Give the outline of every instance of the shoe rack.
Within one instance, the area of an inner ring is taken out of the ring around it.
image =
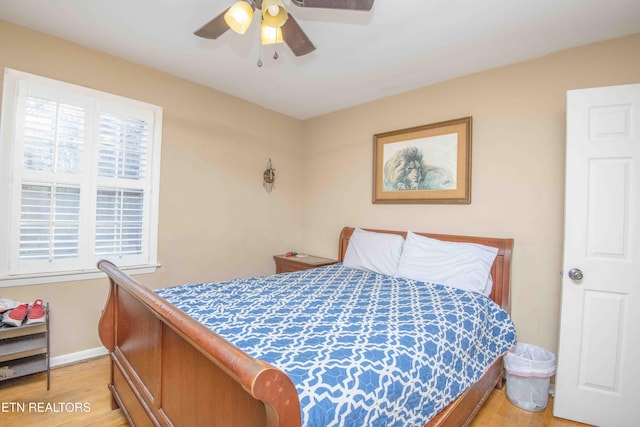
[[[47,377],[47,391],[50,387],[50,357],[49,334],[49,307],[48,302],[45,307],[45,323],[25,324],[17,327],[4,325],[0,327],[0,382],[23,376],[46,371]]]

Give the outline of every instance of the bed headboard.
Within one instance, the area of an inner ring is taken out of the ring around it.
[[[493,279],[493,286],[490,298],[508,312],[510,312],[510,279],[511,255],[514,243],[514,239],[504,238],[477,237],[425,233],[419,232],[415,233],[420,235],[446,241],[475,243],[498,248],[498,252],[491,270],[491,274]],[[353,227],[344,227],[340,235],[338,251],[338,260],[342,263],[351,236],[355,228]],[[384,233],[397,234],[406,238],[407,232],[403,231],[368,229],[363,230]]]

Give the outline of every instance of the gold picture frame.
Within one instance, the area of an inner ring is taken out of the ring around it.
[[[471,204],[471,160],[472,116],[457,119],[378,134],[374,135],[373,176],[373,203]]]

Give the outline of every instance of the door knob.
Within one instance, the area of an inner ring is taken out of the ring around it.
[[[573,268],[569,270],[568,275],[572,280],[577,281],[582,280],[584,276],[582,271],[581,270],[576,268]]]

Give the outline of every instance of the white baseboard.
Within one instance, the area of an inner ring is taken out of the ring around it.
[[[55,367],[65,365],[82,361],[109,354],[108,351],[105,347],[97,347],[90,349],[54,357],[50,358],[50,365],[52,368]]]

